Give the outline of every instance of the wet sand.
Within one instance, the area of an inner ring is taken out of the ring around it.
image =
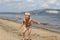
[[[0,20],[0,40],[21,40],[22,38],[22,34],[21,29],[22,31],[23,27],[20,29],[20,25],[22,25],[16,22],[6,20],[2,19],[1,19]],[[40,28],[36,27],[32,27],[31,39],[34,40],[60,40],[60,33],[50,31]],[[42,26],[42,25],[41,24],[41,26]]]

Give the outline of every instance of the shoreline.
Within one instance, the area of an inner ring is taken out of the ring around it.
[[[54,26],[58,26],[56,25],[51,25],[47,23],[41,23],[42,27],[37,26],[39,27],[36,28],[40,28],[53,32],[60,33],[60,30],[52,29],[53,28],[43,27],[46,26],[52,26],[50,27]],[[13,20],[5,18],[0,18],[1,19],[10,21],[15,22],[21,24],[21,22],[16,21],[18,20]]]

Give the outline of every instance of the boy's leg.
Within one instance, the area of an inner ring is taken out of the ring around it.
[[[29,29],[28,32],[28,40],[30,40],[31,34],[31,29]]]
[[[22,33],[23,33],[23,40],[25,39],[25,34],[27,30],[25,28]]]

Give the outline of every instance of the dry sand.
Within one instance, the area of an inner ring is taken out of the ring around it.
[[[20,27],[19,27],[21,24],[14,22],[6,20],[0,19],[0,40],[21,40],[22,38],[22,34],[21,29],[22,31],[23,27],[20,29]],[[60,33],[58,33],[50,31],[36,27],[32,27],[31,39],[34,40],[60,40]]]

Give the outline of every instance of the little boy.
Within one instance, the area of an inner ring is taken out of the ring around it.
[[[39,24],[41,23],[37,21],[30,18],[30,14],[31,13],[27,12],[25,13],[25,17],[23,21],[22,20],[22,24],[21,28],[24,24],[25,26],[25,27],[23,31],[22,30],[23,36],[23,40],[25,40],[25,34],[28,30],[28,40],[32,40],[30,38],[31,30],[31,26],[32,22],[38,24]]]

